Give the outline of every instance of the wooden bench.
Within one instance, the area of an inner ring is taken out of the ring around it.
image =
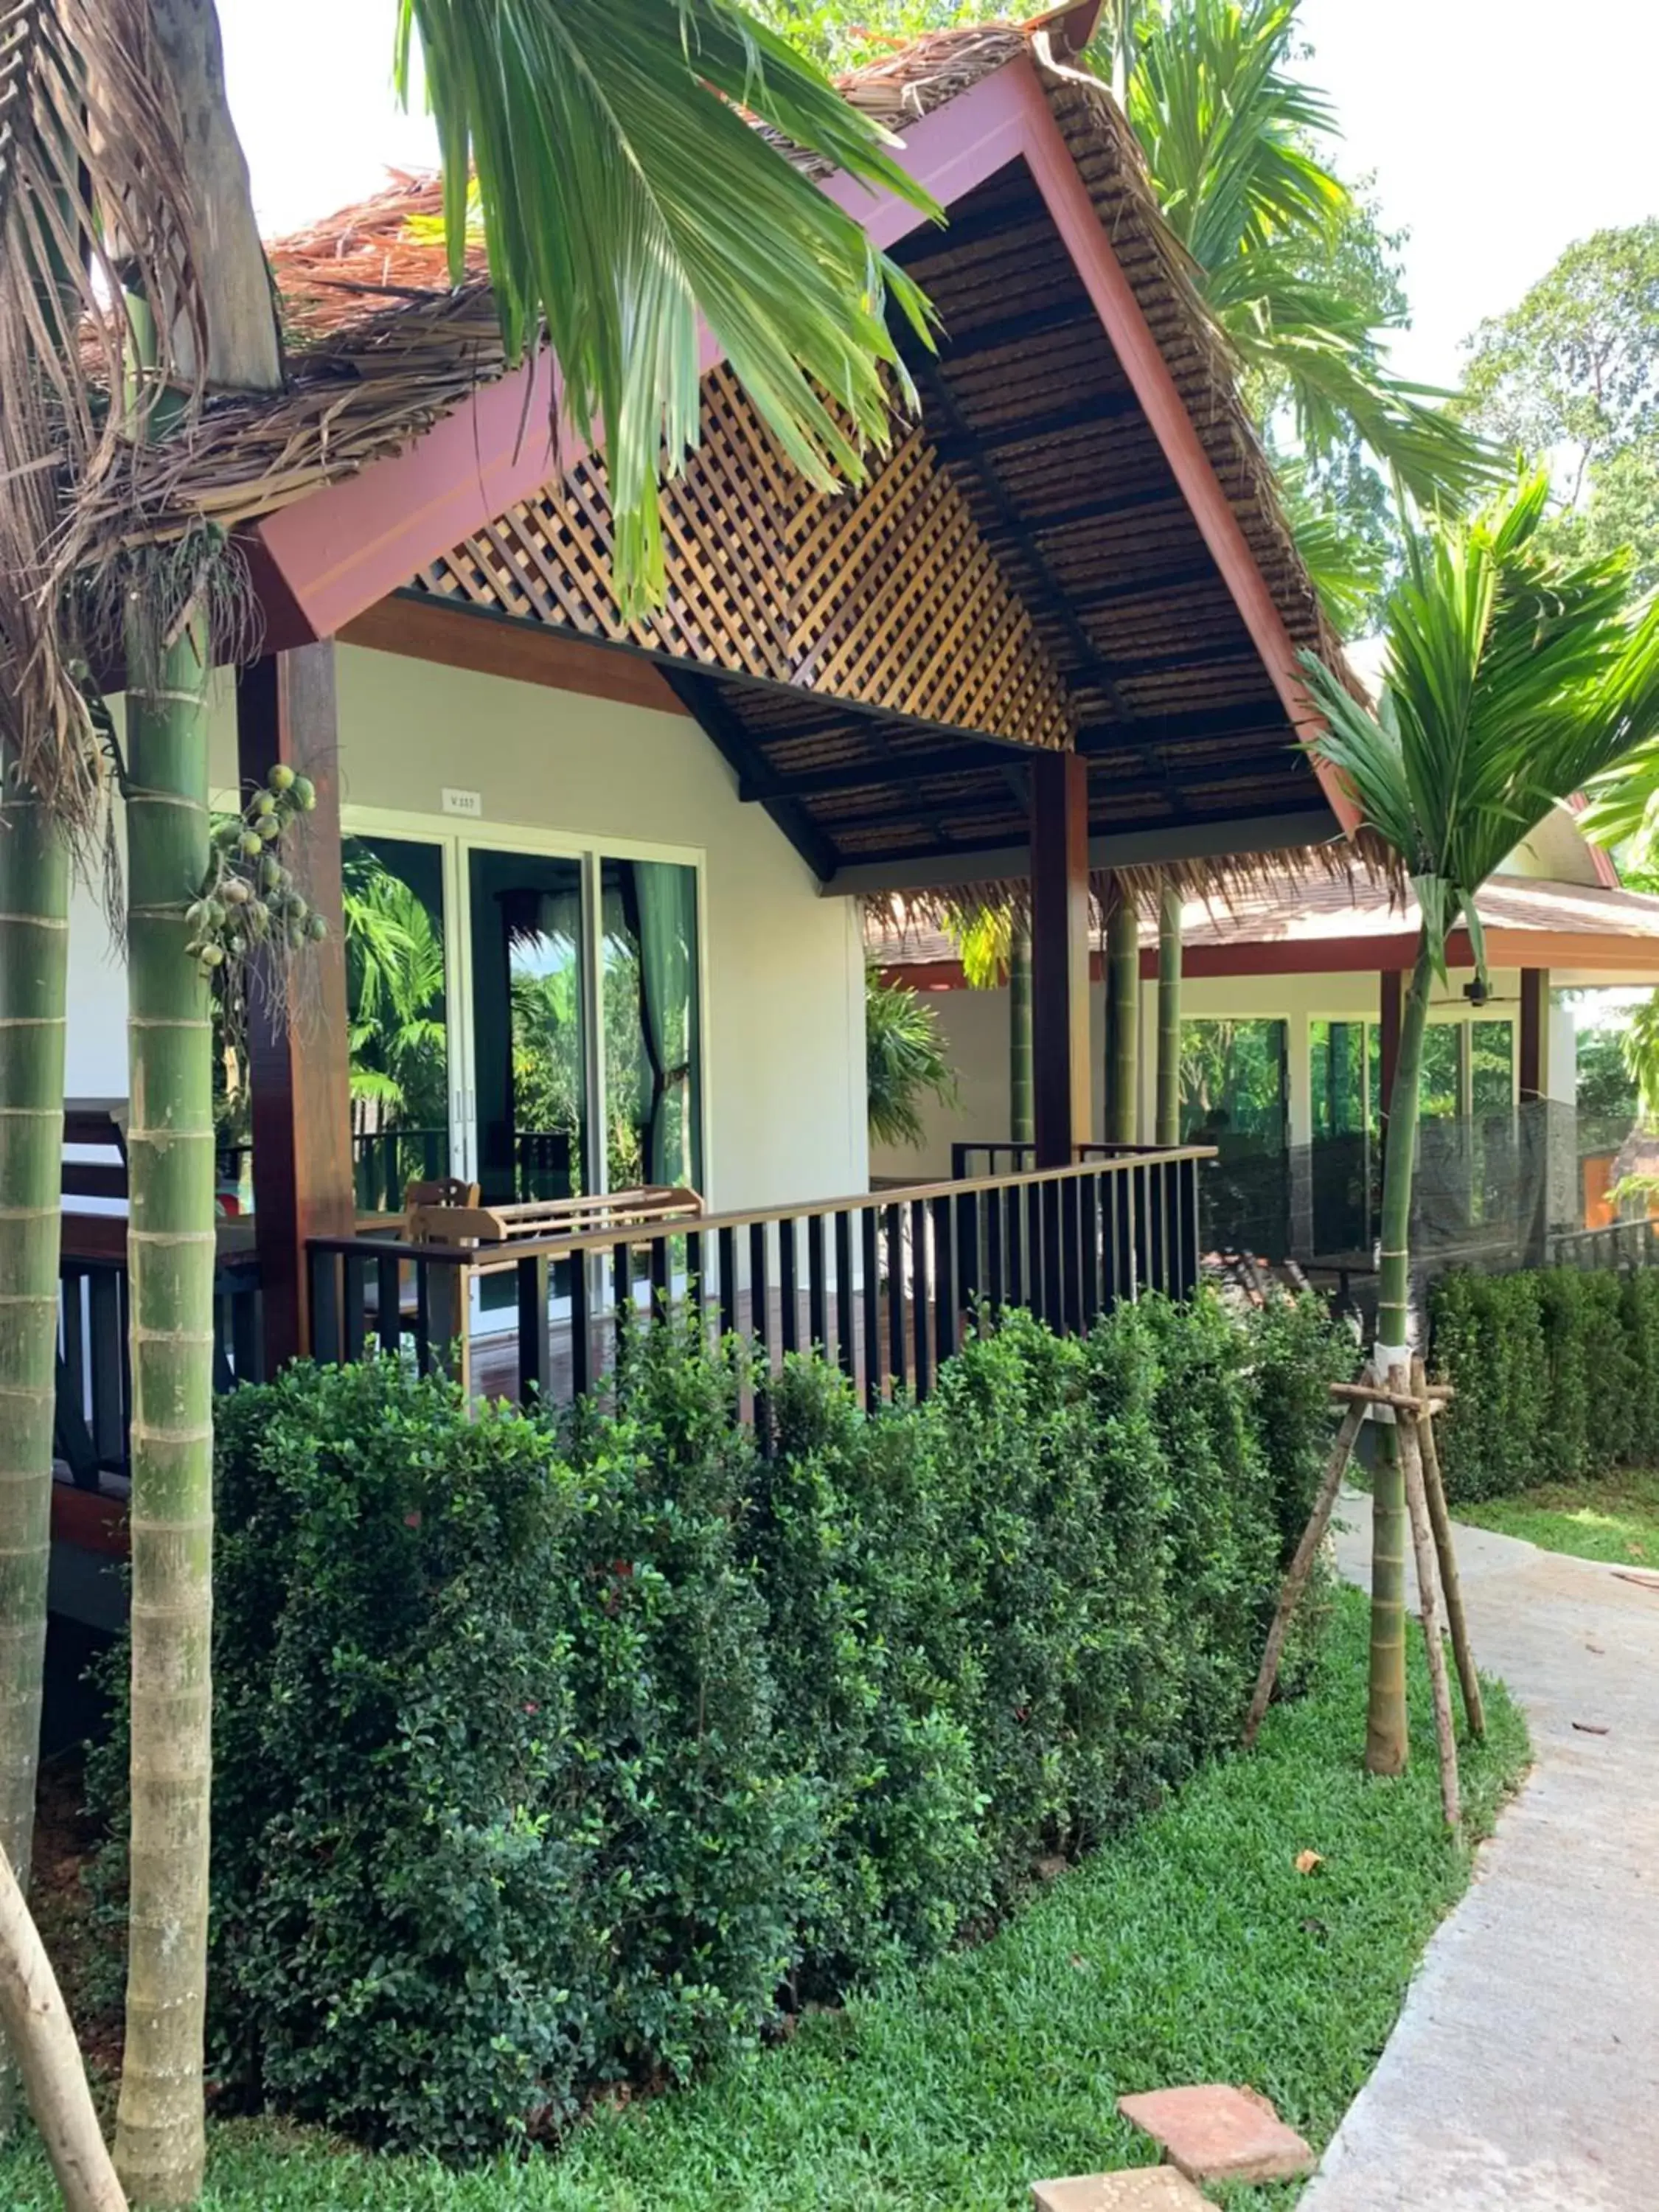
[[[469,1322],[472,1279],[515,1267],[520,1254],[514,1248],[550,1239],[610,1233],[701,1218],[706,1210],[699,1193],[684,1187],[647,1186],[594,1196],[481,1205],[476,1184],[463,1185],[452,1179],[446,1185],[411,1184],[406,1193],[405,1235],[409,1243],[465,1248],[467,1261],[428,1268],[427,1294],[429,1334],[434,1344],[457,1343],[460,1346],[460,1379],[470,1390]]]

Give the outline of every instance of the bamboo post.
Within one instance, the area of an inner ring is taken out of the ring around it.
[[[1008,968],[1010,1030],[1010,1138],[1014,1144],[1028,1146],[1034,1141],[1032,1036],[1032,964],[1030,917],[1016,914],[1012,925]]]
[[[67,2212],[126,2212],[126,2202],[104,2142],[72,2027],[52,1967],[6,1855],[0,1849],[0,2019]]]
[[[1161,1146],[1178,1146],[1181,1135],[1181,1103],[1180,1079],[1182,963],[1182,900],[1179,884],[1173,877],[1165,876],[1160,888],[1158,922],[1158,1024],[1155,1142]]]
[[[1351,1403],[1340,1425],[1306,1527],[1285,1578],[1243,1730],[1243,1747],[1252,1747],[1271,1698],[1285,1636],[1328,1526],[1355,1440],[1366,1413],[1364,1400]]]
[[[1106,1045],[1104,1138],[1109,1144],[1132,1145],[1138,1141],[1139,1121],[1139,916],[1133,892],[1122,878],[1113,878],[1106,924]]]
[[[1432,1692],[1439,1754],[1443,1809],[1448,1827],[1455,1830],[1462,1822],[1458,1768],[1449,1680],[1438,1619],[1434,1543],[1428,1515],[1418,1419],[1407,1415],[1397,1419],[1396,1432],[1419,1584],[1420,1617]],[[1408,1370],[1397,1364],[1389,1370],[1390,1390],[1404,1393]]]
[[[1482,1694],[1468,1635],[1453,1533],[1445,1497],[1432,1419],[1437,1394],[1426,1384],[1425,1365],[1419,1358],[1413,1363],[1413,1389],[1427,1408],[1418,1426],[1428,1510],[1439,1565],[1441,1585],[1469,1733],[1475,1740],[1484,1740],[1485,1725]]]

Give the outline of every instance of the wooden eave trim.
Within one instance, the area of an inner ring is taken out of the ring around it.
[[[1039,191],[1277,692],[1293,727],[1306,737],[1323,727],[1299,675],[1297,649],[1115,252],[1032,64],[1023,59],[999,74],[1025,113],[1024,154]],[[1352,836],[1361,825],[1361,813],[1335,769],[1314,756],[1314,771],[1340,826]]]
[[[689,713],[654,663],[635,652],[570,638],[550,629],[399,592],[378,601],[343,626],[338,636],[344,644],[421,659],[471,672],[532,684],[681,717]]]

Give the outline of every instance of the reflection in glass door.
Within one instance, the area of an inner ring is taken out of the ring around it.
[[[587,1134],[581,864],[575,860],[474,849],[467,853],[471,933],[471,1016],[474,1060],[476,1174],[485,1204],[568,1197],[597,1189]]]
[[[607,1188],[615,1191],[649,1185],[702,1188],[696,870],[686,865],[606,858],[600,867]]]
[[[399,1212],[408,1182],[438,1179],[451,1172],[443,849],[440,844],[380,836],[347,836],[343,842],[343,888],[353,1150],[356,1202],[364,1211]]]

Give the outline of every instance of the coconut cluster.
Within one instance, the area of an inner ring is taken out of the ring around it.
[[[225,817],[214,826],[208,871],[186,916],[193,934],[187,948],[207,975],[246,958],[263,944],[291,953],[326,936],[328,925],[300,893],[281,851],[284,834],[299,817],[313,810],[317,799],[311,780],[280,763],[252,793],[240,814]]]

